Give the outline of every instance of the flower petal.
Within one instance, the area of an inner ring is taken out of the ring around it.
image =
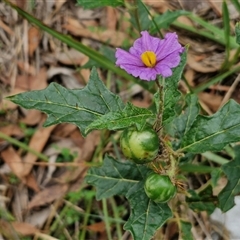
[[[178,51],[176,51],[172,53],[160,61],[160,64],[166,65],[171,68],[174,68],[178,66],[181,60],[181,58]]]
[[[140,56],[143,52],[150,51],[156,52],[156,51],[159,47],[159,45],[161,41],[159,38],[154,37],[150,36],[148,32],[147,31],[143,31],[141,32],[142,36],[134,42],[133,47],[130,48],[129,52],[134,55],[136,56]]]
[[[178,41],[178,37],[176,33],[168,33],[163,40],[159,46],[159,47],[156,52],[157,58],[159,60],[161,60],[172,53],[176,51],[179,53],[182,53],[184,50],[184,48],[180,45]]]
[[[133,55],[126,51],[119,48],[118,47],[115,54],[116,60],[117,58],[116,63],[116,65],[121,66],[126,64],[129,65],[129,64],[131,65],[144,66],[144,65],[141,60],[141,59]]]
[[[133,47],[130,48],[129,53],[117,47],[116,55],[116,64],[126,71],[131,74],[135,77],[139,77],[140,79],[148,81],[152,80],[156,80],[158,74],[164,77],[169,77],[173,74],[171,68],[177,67],[181,60],[180,54],[186,49],[180,45],[178,41],[177,33],[170,33],[166,34],[165,39],[160,40],[159,38],[154,37],[150,36],[147,31],[141,31],[142,36],[134,42]],[[156,65],[153,67],[152,65],[144,64],[142,58],[142,53],[150,52],[156,55]]]
[[[161,75],[166,78],[167,77],[173,76],[172,75],[172,71],[170,67],[166,65],[162,64],[157,64],[155,67],[156,70],[159,75]]]

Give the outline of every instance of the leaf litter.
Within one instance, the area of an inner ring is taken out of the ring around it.
[[[44,115],[36,110],[23,110],[3,97],[26,91],[46,88],[50,82],[57,82],[68,88],[81,87],[88,81],[90,70],[81,68],[75,71],[76,66],[83,66],[89,59],[82,54],[68,47],[52,37],[29,24],[3,3],[0,3],[0,39],[5,48],[0,48],[1,53],[0,58],[1,69],[0,82],[0,109],[4,114],[0,114],[0,133],[24,143],[36,152],[40,152],[49,157],[50,161],[45,162],[34,154],[25,150],[13,143],[0,138],[0,210],[1,222],[0,237],[4,236],[7,239],[21,239],[17,236],[45,237],[45,239],[54,239],[57,232],[50,229],[52,219],[57,219],[65,207],[64,202],[70,191],[92,190],[83,180],[89,164],[100,164],[103,154],[100,149],[102,144],[106,143],[108,153],[114,153],[114,144],[107,142],[108,133],[93,132],[83,139],[76,126],[68,124],[61,124],[57,126],[42,128]],[[96,49],[106,42],[113,47],[122,46],[126,41],[130,44],[134,39],[129,30],[131,26],[129,21],[123,19],[129,18],[128,13],[122,9],[114,9],[109,7],[93,10],[84,10],[80,7],[76,7],[74,1],[59,1],[55,0],[39,3],[31,9],[38,18],[59,31],[66,32],[83,43]],[[171,27],[171,30],[177,31],[182,44],[190,44],[188,55],[188,64],[184,73],[189,85],[193,88],[209,80],[212,76],[220,71],[225,55],[223,47],[216,43],[180,29]],[[173,10],[182,9],[192,11],[216,25],[220,22],[222,14],[221,1],[194,1],[194,4],[186,4],[186,1],[169,1],[158,3],[148,0],[144,0],[156,13],[163,13],[169,9]],[[207,90],[199,92],[199,98],[203,109],[210,114],[215,113],[226,99],[232,97],[240,103],[239,84],[231,88],[237,76],[233,75],[218,83],[210,86]],[[101,219],[102,209],[101,204],[94,200],[89,211],[86,201],[88,195],[80,196],[72,205],[83,208],[84,213],[100,215],[98,219],[93,219],[81,227],[86,228],[91,238],[106,239],[106,230],[105,225]],[[141,87],[124,82],[120,95],[139,106],[149,106],[151,101],[148,94]],[[192,232],[196,239],[204,239],[216,226],[209,227],[207,219],[203,214],[197,215],[191,212],[179,211],[182,216],[188,215],[194,225]],[[173,238],[178,229],[173,223],[168,223],[164,233],[162,229],[156,234],[155,239],[160,236],[167,235]],[[195,176],[193,183],[194,187],[200,187],[207,176]],[[231,23],[235,22],[238,16],[234,8],[229,4]],[[186,17],[180,17],[179,22],[195,27],[197,26]],[[16,1],[17,5],[25,10],[29,8],[28,1]],[[113,92],[119,87],[116,81],[112,81],[110,88]],[[80,217],[68,225],[70,231],[75,227]],[[120,205],[126,206],[126,202],[116,197],[115,201]],[[105,72],[100,72],[102,79],[106,80]],[[123,211],[121,218],[125,219],[127,213]],[[112,227],[112,234],[115,235],[116,227]],[[130,235],[126,234],[124,239],[131,239]],[[179,85],[184,87],[183,80]],[[69,207],[67,214],[72,213]],[[174,233],[168,234],[172,228]],[[68,236],[65,228],[64,235]],[[49,150],[56,149],[55,153]]]

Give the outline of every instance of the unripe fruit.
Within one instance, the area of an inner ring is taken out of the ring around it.
[[[141,130],[137,130],[135,127],[132,127],[125,129],[122,133],[120,140],[120,143],[121,149],[125,157],[130,159],[134,161],[135,163],[140,164],[150,162],[157,156],[160,144],[159,139],[157,134],[152,128],[148,127],[145,128]]]
[[[176,186],[174,185],[173,184],[170,179],[169,176],[165,175],[160,175],[154,172],[153,172],[146,178],[144,187],[145,191],[145,192],[150,199],[157,203],[163,203],[168,201],[174,197],[176,193]]]

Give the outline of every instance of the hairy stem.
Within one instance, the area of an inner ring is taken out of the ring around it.
[[[165,78],[159,77],[156,82],[158,87],[159,99],[159,103],[157,117],[155,125],[155,128],[158,132],[159,130],[159,138],[161,138],[162,132],[162,122],[164,107],[164,88]]]

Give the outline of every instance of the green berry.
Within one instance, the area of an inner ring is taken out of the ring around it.
[[[121,149],[125,157],[130,159],[134,161],[135,163],[140,164],[150,162],[157,156],[159,149],[160,144],[159,139],[157,134],[152,128],[148,127],[145,128],[141,130],[137,130],[135,127],[131,127],[126,129],[122,132],[122,134],[120,139],[120,143]]]
[[[173,184],[170,179],[169,176],[165,175],[160,175],[154,172],[153,172],[146,178],[144,188],[147,195],[150,199],[157,203],[163,203],[168,201],[174,197],[176,193],[176,186],[174,185]]]

